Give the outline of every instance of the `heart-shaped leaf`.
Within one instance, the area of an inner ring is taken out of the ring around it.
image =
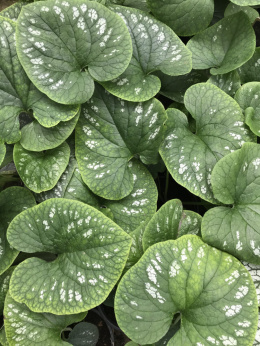
[[[61,121],[66,121],[73,118],[79,110],[79,106],[66,106],[58,104],[52,101],[45,95],[38,91],[32,84],[28,78],[19,61],[17,56],[15,34],[16,24],[12,21],[4,17],[0,17],[0,34],[2,38],[0,42],[0,130],[0,138],[8,143],[13,143],[18,142],[21,136],[20,132],[19,115],[22,111],[29,112],[32,108],[34,117],[44,126],[49,127],[56,125]]]
[[[250,82],[243,85],[237,92],[235,96],[235,99],[238,103],[245,113],[245,120],[246,124],[250,127],[251,131],[258,136],[260,136],[260,82]]]
[[[128,101],[141,102],[149,100],[159,92],[161,84],[159,78],[153,75],[153,71],[160,70],[166,74],[177,76],[190,72],[191,68],[191,55],[189,51],[175,33],[166,25],[156,20],[153,16],[136,9],[117,6],[111,6],[111,9],[120,16],[121,16],[127,26],[131,36],[133,45],[133,56],[129,66],[123,74],[116,79],[110,82],[102,83],[108,91],[117,96]]]
[[[51,312],[59,315],[76,313],[88,310],[102,303],[115,285],[120,276],[126,262],[131,243],[131,238],[111,220],[95,209],[78,201],[63,199],[50,199],[20,214],[13,220],[8,229],[8,241],[13,247],[27,253],[46,252],[58,254],[57,259],[50,263],[37,258],[29,258],[18,265],[13,274],[10,283],[10,295],[17,301],[25,304],[34,312]],[[21,232],[21,228],[26,231]]]
[[[8,292],[6,299],[4,313],[6,317],[5,324],[6,335],[10,345],[30,346],[39,345],[57,346],[64,345],[69,345],[61,339],[61,332],[69,325],[81,321],[86,316],[85,312],[76,315],[64,316],[58,316],[47,313],[37,313],[30,311],[25,304],[21,304],[15,301]]]
[[[22,7],[28,4],[29,3],[24,1],[20,1],[13,4],[14,5],[9,6],[0,12],[0,16],[6,17],[7,18],[13,21],[17,21],[19,15],[21,11]]]
[[[219,21],[215,24],[202,32],[196,35],[188,42],[187,47],[192,51],[192,64],[194,69],[206,69],[211,68],[210,72],[214,75],[219,74],[224,74],[232,71],[241,66],[251,58],[255,50],[256,40],[254,31],[247,15],[242,12],[238,12]],[[236,54],[239,50],[240,54]]]
[[[204,215],[202,222],[202,234],[203,238],[207,243],[212,244],[216,247],[230,253],[244,261],[255,264],[260,264],[260,240],[259,233],[260,211],[260,166],[260,145],[252,143],[245,143],[242,148],[221,159],[216,165],[213,170],[211,179],[214,195],[222,204],[232,205],[232,207],[219,207],[211,209]]]
[[[241,85],[240,77],[237,71],[236,70],[222,75],[215,75],[210,77],[208,81],[208,82],[213,84],[220,88],[221,89],[229,95],[233,97],[238,89],[242,86]]]
[[[232,151],[240,148],[244,142],[254,141],[254,137],[246,127],[244,123],[244,117],[238,104],[229,96],[217,87],[209,83],[203,83],[194,85],[188,89],[185,95],[184,102],[187,109],[192,116],[196,120],[195,129],[195,134],[190,130],[187,118],[184,114],[177,110],[173,109],[168,109],[167,113],[170,120],[165,139],[160,149],[161,155],[170,173],[177,182],[185,187],[194,194],[199,196],[203,199],[215,204],[219,204],[212,192],[210,178],[212,169],[218,160]]]
[[[251,59],[243,65],[238,69],[241,81],[243,82],[241,83],[248,83],[246,82],[256,81],[260,82],[260,47],[255,48],[255,52]]]
[[[227,7],[224,14],[226,16],[224,17],[231,15],[240,11],[243,11],[249,18],[252,24],[253,23],[254,23],[257,17],[259,17],[257,10],[256,10],[251,7],[242,5],[242,6],[237,5],[232,3],[230,3]]]
[[[207,28],[211,21],[213,16],[214,8],[214,0],[197,0],[195,6],[193,0],[180,1],[178,0],[164,0],[158,7],[158,1],[154,0],[146,0],[152,12],[156,18],[165,23],[170,27],[180,36],[191,36]]]
[[[104,198],[108,199],[119,200],[130,194],[133,188],[134,183],[133,176],[129,171],[130,160],[134,157],[139,157],[145,164],[156,163],[159,157],[158,152],[164,133],[164,124],[167,118],[163,105],[159,101],[155,99],[139,104],[120,100],[107,92],[101,87],[97,87],[91,100],[83,105],[80,118],[76,127],[76,155],[83,180],[94,193]]]
[[[77,324],[70,333],[68,339],[66,340],[74,346],[96,346],[97,343],[99,338],[99,331],[96,325],[90,323],[84,322],[80,322],[82,323]]]
[[[187,235],[175,240],[171,240],[156,244],[147,250],[137,264],[126,273],[119,284],[115,299],[115,310],[118,323],[120,327],[133,341],[143,344],[150,344],[156,342],[164,336],[170,327],[174,314],[181,312],[181,328],[168,343],[169,346],[182,345],[186,346],[219,344],[228,345],[228,340],[230,345],[251,345],[254,339],[258,320],[257,298],[253,282],[248,272],[238,260],[229,255],[204,244],[198,236]]]
[[[5,298],[9,288],[9,284],[11,276],[15,267],[13,266],[9,268],[0,276],[0,313],[2,314],[4,308],[4,304]]]
[[[55,0],[50,0],[43,3],[39,2],[27,6],[22,11],[18,19],[17,44],[19,58],[28,76],[36,86],[40,90],[53,100],[63,104],[80,104],[85,102],[92,96],[94,89],[94,80],[101,81],[111,80],[122,74],[127,67],[131,58],[132,52],[131,39],[127,29],[122,20],[115,14],[104,6],[94,1],[74,0],[69,1]]]
[[[32,191],[38,193],[51,189],[55,186],[66,167],[68,165],[70,153],[70,149],[67,143],[65,142],[56,148],[42,152],[35,152],[26,150],[22,147],[20,143],[16,143],[14,147],[14,162],[19,175],[26,186]]]
[[[242,262],[242,263],[246,268],[249,272],[252,278],[255,285],[257,294],[258,302],[258,306],[260,306],[260,266],[245,262]]]
[[[145,251],[151,246],[157,243],[168,240],[174,240],[183,235],[188,233],[197,234],[200,232],[201,216],[195,213],[189,214],[189,211],[183,211],[181,200],[175,199],[167,202],[155,213],[145,228],[142,241],[144,250]]]
[[[21,133],[21,138],[20,143],[24,149],[32,151],[40,151],[52,149],[57,147],[60,145],[70,136],[74,129],[79,117],[80,111],[76,116],[70,120],[65,122],[61,122],[57,125],[53,127],[49,128],[44,127],[36,120],[27,125],[22,128]]]
[[[11,247],[6,238],[6,232],[9,224],[13,218],[24,210],[32,207],[36,205],[35,200],[31,192],[24,188],[18,187],[11,187],[6,189],[0,193],[0,274],[4,273],[11,265],[17,256],[18,255],[18,251],[12,247]]]
[[[0,166],[4,160],[6,153],[6,146],[2,143],[0,141]]]

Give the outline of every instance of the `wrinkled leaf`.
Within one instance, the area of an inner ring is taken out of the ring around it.
[[[102,303],[112,289],[119,278],[126,262],[131,243],[131,238],[111,220],[95,209],[78,201],[63,199],[50,199],[20,214],[13,220],[8,229],[8,242],[17,249],[27,253],[46,252],[58,254],[57,260],[49,262],[36,258],[29,258],[18,265],[13,274],[10,283],[10,294],[17,301],[25,304],[34,312],[51,312],[59,315],[76,313],[88,310]],[[21,232],[21,229],[26,229],[26,232]]]
[[[210,72],[214,75],[227,73],[232,71],[241,66],[251,58],[255,50],[256,40],[254,31],[247,15],[242,12],[226,17],[215,24],[202,32],[196,35],[188,42],[187,47],[192,51],[192,63],[194,69],[206,69],[211,68]]]
[[[118,77],[128,66],[132,53],[131,40],[127,29],[122,20],[112,12],[102,5],[94,1],[87,2],[80,0],[63,1],[59,0],[42,2],[27,5],[22,11],[18,19],[17,44],[19,58],[26,72],[36,87],[53,100],[63,104],[80,104],[85,102],[92,96],[94,89],[94,80],[105,81]]]
[[[248,61],[238,69],[241,81],[243,82],[241,83],[248,83],[246,82],[256,81],[260,82],[260,47],[256,47],[255,52],[251,59]]]
[[[216,165],[213,170],[211,179],[214,196],[222,203],[232,206],[214,208],[207,211],[202,220],[202,237],[208,243],[216,247],[232,254],[242,260],[255,264],[260,264],[260,240],[259,233],[260,211],[260,189],[259,185],[260,169],[260,145],[252,143],[245,143],[241,149],[234,152],[223,158]]]
[[[115,309],[117,321],[120,327],[126,334],[130,338],[137,343],[148,344],[156,342],[164,336],[170,327],[174,314],[181,312],[182,323],[180,329],[169,342],[168,346],[179,345],[191,346],[199,345],[224,344],[225,340],[236,345],[252,345],[257,326],[258,318],[257,299],[254,284],[249,274],[241,263],[230,255],[215,249],[203,243],[199,237],[190,235],[173,240],[156,244],[148,249],[137,264],[126,273],[119,284],[115,299]]]
[[[209,82],[215,85],[221,89],[229,95],[233,97],[238,89],[241,87],[241,83],[239,75],[237,71],[233,71],[222,75],[215,75],[210,77],[208,81]]]
[[[80,322],[82,323],[77,324],[70,333],[68,338],[67,341],[74,346],[94,346],[97,344],[99,337],[99,331],[96,325],[90,323],[84,322]]]

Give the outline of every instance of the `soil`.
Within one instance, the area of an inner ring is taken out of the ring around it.
[[[1,11],[10,6],[16,2],[15,0],[0,0],[0,11]]]

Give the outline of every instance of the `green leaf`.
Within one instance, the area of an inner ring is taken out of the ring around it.
[[[107,297],[119,278],[126,262],[131,243],[131,238],[111,220],[95,209],[78,201],[63,199],[50,199],[20,214],[13,220],[8,229],[8,241],[13,247],[27,253],[46,252],[58,254],[57,260],[49,262],[36,258],[29,258],[18,265],[13,274],[10,283],[10,294],[17,301],[25,304],[34,312],[48,312],[58,314],[71,314],[88,310],[102,303]]]
[[[119,5],[126,6],[132,8],[136,8],[145,11],[149,12],[149,9],[146,0],[110,0],[110,3]]]
[[[0,330],[0,344],[3,346],[9,346],[9,344],[7,340],[5,331],[5,327],[3,326]]]
[[[28,4],[28,2],[19,1],[21,2],[17,2],[1,11],[0,13],[0,17],[1,16],[5,17],[13,21],[17,21],[19,15],[21,11],[22,7]]]
[[[246,268],[249,272],[251,276],[255,286],[257,294],[258,302],[258,306],[260,306],[260,266],[245,262],[242,262],[242,263]]]
[[[214,25],[196,35],[188,42],[187,47],[192,51],[192,63],[194,69],[206,69],[211,68],[210,72],[214,75],[227,73],[232,71],[241,66],[251,58],[254,52],[256,43],[256,37],[248,16],[244,12],[240,12],[227,17],[219,21]]]
[[[196,121],[196,130],[194,134],[190,129],[186,116],[178,110],[168,109],[167,114],[172,123],[170,123],[165,136],[165,139],[160,149],[160,153],[170,173],[177,182],[185,187],[194,194],[211,203],[219,204],[212,192],[210,179],[212,170],[218,160],[232,151],[240,148],[244,142],[254,141],[254,137],[244,124],[244,117],[238,104],[229,96],[217,87],[209,83],[195,84],[186,91],[184,102],[186,107],[189,112]]]
[[[187,89],[194,84],[208,81],[209,75],[208,71],[200,71],[192,70],[191,72],[185,75],[181,76],[170,76],[166,75],[161,72],[156,72],[156,75],[160,78],[162,86],[160,92],[160,94],[164,95],[172,100],[180,103],[184,103],[184,95]]]
[[[159,101],[155,99],[142,103],[138,104],[120,100],[110,94],[100,87],[96,86],[96,90],[91,100],[83,105],[81,115],[76,128],[76,155],[83,180],[94,193],[104,198],[108,199],[119,200],[130,194],[133,188],[134,182],[129,166],[133,157],[140,157],[141,161],[146,164],[157,163],[159,157],[158,152],[164,133],[164,124],[167,118],[163,105]]]
[[[195,5],[193,0],[182,1],[176,0],[165,0],[158,6],[158,0],[147,0],[148,5],[155,17],[166,24],[170,27],[180,36],[191,36],[207,28],[211,21],[213,16],[214,10],[214,0],[198,0]]]
[[[169,346],[178,345],[192,346],[197,345],[208,345],[215,344],[252,345],[257,327],[258,315],[256,291],[251,277],[244,267],[238,260],[227,254],[204,244],[199,237],[190,235],[156,244],[148,249],[137,264],[126,273],[119,284],[115,299],[115,309],[117,321],[121,329],[134,341],[142,344],[154,343],[163,337],[170,327],[174,315],[180,311],[182,320],[181,328],[168,343]]]
[[[176,198],[165,203],[153,216],[146,226],[144,232],[142,241],[144,252],[151,246],[157,243],[168,240],[174,240],[183,235],[191,232],[193,234],[198,234],[200,230],[200,215],[187,211],[183,211],[182,202]],[[182,232],[179,234],[180,230]]]
[[[32,191],[38,193],[51,189],[55,186],[59,179],[61,175],[64,171],[69,161],[70,151],[69,145],[65,142],[58,147],[44,152],[38,152],[28,151],[22,147],[20,143],[16,143],[14,147],[14,162],[19,175],[26,186]]]
[[[5,148],[5,155],[3,159],[1,164],[0,165],[0,169],[1,169],[13,161],[13,146],[11,145],[6,145]],[[0,143],[0,151],[4,149],[1,149],[2,148],[3,148],[1,144]],[[1,163],[1,159],[0,161]]]
[[[68,338],[67,341],[74,346],[96,346],[97,343],[99,338],[99,331],[96,325],[90,323],[84,322],[80,322],[82,323],[77,324],[70,333]]]
[[[248,83],[246,82],[256,81],[260,82],[260,47],[256,47],[255,52],[251,59],[248,61],[238,69],[242,83]]]
[[[52,149],[57,147],[60,145],[70,136],[74,129],[79,117],[80,111],[76,116],[70,120],[65,122],[61,122],[57,125],[53,127],[49,128],[44,127],[36,120],[27,125],[22,128],[21,133],[21,139],[20,143],[24,149],[32,151],[40,151]]]
[[[213,170],[211,179],[214,195],[221,203],[231,205],[233,207],[219,207],[211,209],[204,215],[202,222],[202,234],[204,241],[216,247],[232,254],[242,260],[255,264],[260,264],[260,242],[259,233],[260,211],[260,201],[259,197],[260,193],[259,181],[260,173],[259,165],[260,159],[260,145],[252,143],[245,143],[242,148],[227,156],[218,162]]]
[[[250,6],[259,5],[259,0],[229,0],[233,3],[240,6]]]
[[[259,346],[260,342],[260,312],[259,315],[258,327],[255,339],[253,346]]]
[[[237,71],[231,71],[231,72],[221,75],[215,75],[210,77],[208,81],[210,83],[215,85],[221,89],[229,95],[233,97],[238,89],[241,87],[241,83],[239,75]]]
[[[138,228],[129,234],[132,238],[132,243],[127,261],[125,267],[125,271],[129,270],[133,265],[137,263],[142,256],[144,252],[142,242],[143,235],[145,228],[145,223],[143,222]]]
[[[245,113],[245,120],[246,124],[250,127],[251,131],[258,136],[260,136],[260,82],[250,82],[243,85],[237,92],[235,96],[235,99],[238,103]]]
[[[11,265],[17,256],[18,255],[18,251],[12,247],[11,247],[6,238],[6,232],[9,224],[13,218],[24,210],[32,207],[36,204],[33,196],[30,191],[24,188],[20,187],[11,187],[6,189],[0,193],[0,274],[4,273]]]
[[[26,72],[36,87],[53,100],[63,104],[80,104],[85,102],[92,96],[94,89],[94,80],[103,81],[114,79],[124,72],[128,65],[132,54],[131,39],[127,29],[122,20],[112,12],[102,5],[94,1],[88,2],[81,0],[62,1],[58,0],[42,2],[27,5],[22,11],[18,19],[17,42],[17,49],[19,58]]]
[[[0,141],[0,165],[1,165],[5,158],[6,152],[6,146],[2,143]]]
[[[129,66],[122,75],[110,82],[101,83],[108,91],[117,96],[128,101],[141,102],[149,100],[159,92],[161,84],[159,78],[153,75],[154,71],[160,70],[166,74],[177,76],[190,72],[191,68],[191,56],[190,52],[174,32],[166,25],[158,21],[152,16],[137,9],[118,6],[109,7],[122,18],[127,26],[132,39],[133,49],[133,56]]]
[[[16,267],[12,266],[3,273],[0,277],[0,314],[2,314],[4,308],[4,304],[5,298],[9,288],[9,284],[11,276],[15,268]]]
[[[227,6],[227,7],[224,14],[226,16],[224,17],[231,15],[240,11],[243,11],[249,18],[252,24],[253,23],[254,23],[257,17],[259,17],[259,12],[251,7],[245,6],[241,6],[231,3]]]
[[[68,345],[68,343],[61,340],[61,332],[70,324],[81,321],[86,316],[85,312],[76,315],[64,316],[58,316],[47,313],[37,313],[30,311],[25,304],[21,304],[15,301],[8,292],[6,299],[4,313],[6,317],[5,322],[5,328],[8,341],[10,345],[32,346],[39,345],[57,346],[62,345]]]

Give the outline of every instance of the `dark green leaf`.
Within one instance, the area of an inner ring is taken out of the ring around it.
[[[97,327],[93,324],[85,322],[80,322],[82,323],[77,324],[70,333],[68,338],[67,341],[74,346],[96,346],[97,343],[99,338],[99,331]]]
[[[260,82],[260,47],[255,48],[255,52],[251,59],[248,61],[238,69],[242,83],[248,83],[246,82],[256,81]]]
[[[257,17],[259,17],[259,12],[258,14],[257,10],[256,10],[251,7],[247,6],[241,6],[231,3],[227,6],[227,7],[225,11],[225,17],[231,15],[240,11],[243,11],[249,18],[252,24],[253,23],[254,23]]]
[[[233,71],[222,75],[215,75],[210,77],[208,81],[209,82],[215,85],[221,89],[229,95],[233,97],[238,89],[241,87],[241,83],[239,75],[237,71]]]

